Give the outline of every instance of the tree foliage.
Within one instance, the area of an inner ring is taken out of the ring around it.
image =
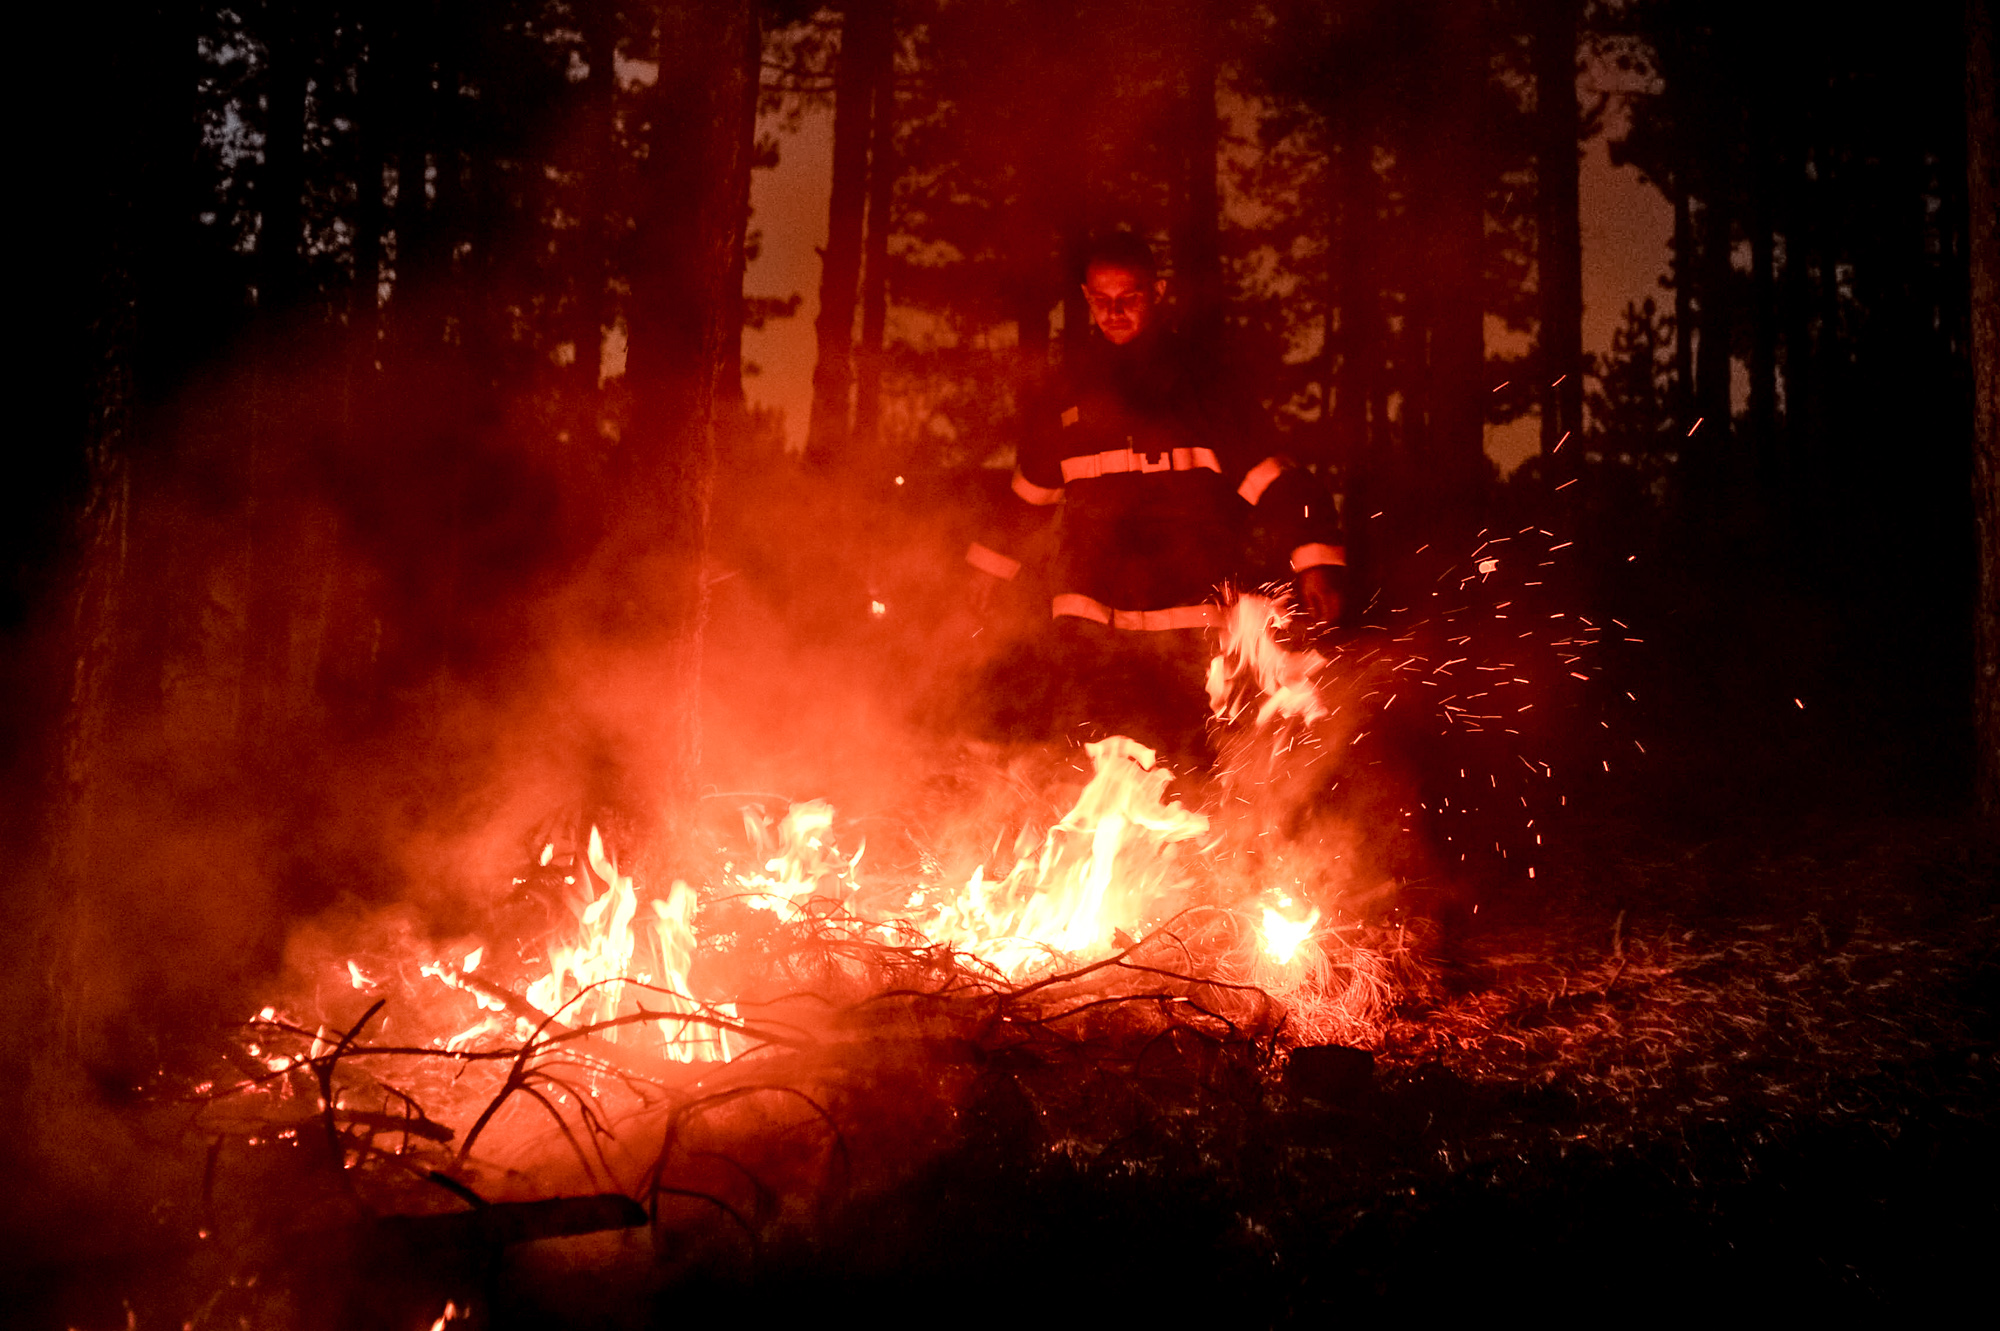
[[[1728,7],[1703,0],[1270,0],[1247,8],[1205,0],[857,0],[843,7],[761,6],[762,49],[737,53],[759,76],[764,130],[816,113],[852,122],[821,316],[827,425],[817,464],[867,478],[1005,468],[1024,385],[1087,332],[1072,260],[1089,233],[1127,225],[1154,239],[1188,321],[1240,372],[1295,451],[1341,491],[1364,585],[1424,584],[1502,512],[1655,532],[1689,577],[1720,588],[1749,566],[1770,584],[1846,605],[1838,651],[1924,680],[1902,696],[1962,699],[1972,530],[1965,489],[1971,399],[1961,6],[1926,0],[1886,25],[1840,25],[1803,6]],[[75,586],[75,631],[115,644],[75,674],[78,697],[134,699],[160,742],[199,731],[258,748],[305,716],[340,733],[369,731],[445,678],[505,677],[559,590],[603,563],[608,538],[633,512],[680,512],[678,481],[638,504],[659,421],[715,390],[733,460],[721,521],[790,463],[750,446],[736,335],[797,306],[729,289],[721,326],[674,321],[681,241],[651,212],[698,113],[676,71],[717,74],[674,25],[705,6],[585,0],[331,0],[317,5],[157,6],[107,29],[102,94],[74,99],[55,151],[103,166],[49,206],[64,290],[48,302],[50,415],[10,547],[17,617],[56,549],[106,549],[161,583],[136,599],[100,559]],[[1662,288],[1592,360],[1581,355],[1572,146],[1597,135],[1669,200],[1677,225]],[[1504,483],[1482,450],[1488,426],[1541,414],[1543,455]],[[843,86],[850,28],[874,32],[872,72]],[[758,139],[747,109],[733,139],[768,166],[784,138]],[[714,353],[721,368],[692,398],[675,367]],[[80,540],[64,546],[59,513],[81,514]],[[67,22],[77,38],[100,16],[87,5]]]

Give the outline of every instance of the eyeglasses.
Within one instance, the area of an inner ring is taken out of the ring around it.
[[[1141,288],[1112,297],[1089,291],[1085,292],[1086,303],[1093,312],[1099,314],[1113,314],[1136,313],[1150,304],[1152,295]]]

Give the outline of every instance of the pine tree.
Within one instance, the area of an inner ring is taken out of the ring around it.
[[[1975,427],[1974,450],[1974,507],[1977,526],[1979,575],[1974,613],[1976,650],[1974,707],[1978,805],[1988,827],[2000,826],[2000,85],[1995,72],[2000,60],[2000,29],[1991,0],[1967,0],[1965,11],[1968,166],[1968,210],[1971,223],[1971,345]]]

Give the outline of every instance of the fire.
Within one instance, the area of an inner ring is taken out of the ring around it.
[[[746,813],[745,826],[752,845],[764,854],[762,871],[737,874],[735,880],[751,906],[789,917],[804,909],[806,902],[817,896],[837,900],[844,896],[865,851],[865,842],[850,859],[842,860],[835,851],[831,834],[835,813],[832,804],[818,800],[792,804],[773,833],[761,821]]]
[[[647,984],[651,976],[632,972],[638,936],[631,926],[638,913],[638,898],[633,878],[620,873],[615,862],[607,857],[600,833],[594,826],[589,834],[588,861],[590,869],[607,887],[603,894],[587,901],[578,917],[579,936],[576,942],[551,946],[549,973],[527,988],[526,1000],[542,1012],[561,1015],[569,1024],[580,1025],[609,1020],[616,1017],[628,978]],[[616,1028],[605,1031],[606,1038],[616,1040]],[[582,884],[589,893],[589,878]]]
[[[1123,736],[1086,745],[1095,773],[1073,808],[1048,832],[1038,849],[1022,855],[1004,878],[988,883],[982,865],[962,888],[914,921],[927,937],[979,958],[1013,979],[1058,955],[1086,956],[1110,947],[1121,932],[1131,937],[1147,925],[1151,913],[1185,880],[1174,860],[1173,847],[1208,833],[1209,818],[1165,798],[1172,776],[1153,751]]]
[[[570,1148],[582,1173],[627,1187],[659,1127],[673,1140],[684,1114],[838,1073],[896,1071],[973,1028],[1104,1048],[1187,1028],[1273,1044],[1377,1042],[1397,989],[1421,964],[1372,913],[1400,882],[1373,854],[1379,802],[1337,793],[1337,779],[1373,780],[1353,752],[1382,714],[1494,732],[1534,704],[1508,707],[1532,667],[1483,654],[1462,609],[1392,630],[1375,624],[1312,648],[1294,640],[1284,599],[1250,595],[1231,605],[1206,677],[1221,757],[1196,806],[1155,752],[1125,736],[1092,743],[1076,795],[992,841],[994,827],[945,829],[935,840],[877,839],[874,856],[824,800],[744,810],[745,833],[682,881],[618,859],[599,830],[524,844],[522,878],[496,918],[515,920],[556,900],[562,922],[550,936],[470,938],[409,958],[406,926],[346,964],[314,954],[319,997],[338,987],[342,1012],[321,1025],[262,1013],[236,1095],[267,1097],[280,1131],[299,1134],[317,1093],[328,1130],[366,1146],[378,1130],[443,1169],[491,1179]],[[383,992],[415,969],[444,988],[390,1036]],[[414,1058],[443,1112],[434,1117],[372,1070]],[[1600,630],[1552,613],[1554,655],[1572,667]],[[978,795],[981,807],[1018,809],[1026,757]],[[696,1157],[705,1128],[675,1148]]]
[[[675,880],[666,898],[647,900],[643,923],[637,884],[606,852],[600,832],[594,826],[589,833],[587,860],[592,875],[606,885],[603,894],[587,899],[579,913],[577,940],[551,946],[549,972],[528,987],[525,997],[530,1006],[574,1026],[613,1022],[623,1011],[628,988],[645,991],[641,1002],[664,1016],[659,1028],[665,1057],[680,1062],[708,1061],[729,1056],[722,1034],[706,1023],[672,1020],[700,1015],[701,1008],[688,991],[688,975],[695,957],[695,893],[686,882]],[[634,969],[642,934],[651,941],[651,970]],[[617,1041],[621,1028],[607,1025],[600,1033],[603,1039]],[[588,895],[590,876],[583,881]]]
[[[1072,807],[1039,841],[1028,841],[1005,873],[990,877],[982,864],[955,888],[944,881],[917,885],[897,908],[865,916],[854,909],[865,847],[844,855],[833,839],[834,808],[821,800],[793,805],[773,829],[749,819],[753,842],[766,854],[761,868],[736,873],[729,884],[746,904],[794,921],[815,914],[862,937],[942,946],[1016,982],[1064,961],[1097,959],[1127,947],[1183,904],[1192,876],[1177,852],[1210,832],[1210,819],[1167,796],[1172,774],[1151,749],[1123,736],[1086,745],[1094,774]],[[607,1023],[644,1007],[666,1057],[681,1062],[727,1061],[746,1046],[712,1018],[734,1016],[730,1003],[705,1008],[688,987],[697,952],[698,893],[677,880],[664,898],[645,899],[633,876],[622,871],[592,828],[584,886],[601,881],[605,889],[581,905],[574,938],[551,947],[548,971],[524,991],[526,1005],[573,1028]],[[468,993],[484,1008],[502,1014],[508,1006],[492,989],[469,978],[484,949],[474,949],[457,968],[438,962],[422,967],[424,974]],[[490,1016],[447,1042],[453,1049],[511,1024]],[[1286,959],[1301,946],[1317,920],[1316,912],[1282,947]],[[533,1028],[518,1014],[511,1023],[522,1036]],[[607,1025],[599,1034],[613,1040],[621,1028]]]
[[[1290,621],[1291,613],[1281,600],[1245,593],[1230,607],[1224,621],[1218,650],[1209,667],[1207,686],[1212,711],[1218,718],[1233,722],[1253,699],[1262,697],[1254,722],[1261,727],[1275,719],[1293,718],[1309,723],[1329,715],[1315,683],[1330,662],[1316,650],[1297,652],[1284,648],[1276,634]]]
[[[1245,593],[1229,608],[1208,673],[1208,693],[1213,714],[1225,724],[1236,721],[1256,702],[1252,725],[1258,729],[1285,724],[1307,727],[1332,717],[1318,683],[1332,662],[1318,650],[1295,651],[1286,647],[1278,636],[1293,616],[1284,599]],[[1262,955],[1281,968],[1289,967],[1309,941],[1322,916],[1315,906],[1303,920],[1290,919],[1284,912],[1294,906],[1291,896],[1282,894],[1262,908],[1259,933]]]
[[[843,936],[905,947],[940,947],[1006,981],[1020,982],[1068,963],[1100,960],[1128,948],[1197,900],[1198,873],[1185,851],[1211,835],[1211,818],[1169,796],[1173,775],[1152,749],[1121,735],[1086,745],[1093,773],[1072,807],[1039,838],[1024,834],[999,872],[982,863],[958,880],[933,870],[910,885],[862,883],[865,842],[848,854],[835,841],[835,808],[823,800],[793,804],[774,822],[745,811],[753,866],[726,870],[706,900],[729,901]],[[582,867],[572,879],[582,890],[573,934],[549,947],[547,969],[516,999],[474,976],[486,950],[475,946],[456,967],[433,961],[422,973],[471,995],[487,1015],[449,1040],[452,1049],[492,1034],[531,1035],[533,1012],[607,1040],[644,1038],[668,1059],[683,1062],[729,1061],[749,1045],[732,1027],[734,1005],[697,999],[689,984],[702,945],[697,929],[705,895],[677,879],[663,896],[651,896],[616,862],[593,827]],[[1289,613],[1279,600],[1245,595],[1231,609],[1208,680],[1217,717],[1232,722],[1255,705],[1254,724],[1311,723],[1330,715],[1317,683],[1330,662],[1318,652],[1288,650],[1278,639]],[[1253,950],[1237,964],[1287,989],[1315,973],[1321,910],[1312,906],[1301,918],[1290,895],[1268,893],[1243,911]],[[538,859],[547,868],[556,852],[549,843]],[[357,988],[366,977],[350,964]]]
[[[1264,953],[1280,965],[1286,965],[1293,961],[1300,948],[1310,937],[1322,917],[1317,907],[1313,908],[1305,919],[1298,921],[1289,920],[1271,905],[1263,908],[1262,943]],[[1279,901],[1279,906],[1290,906],[1289,897]]]
[[[1152,750],[1122,736],[1086,745],[1095,773],[1073,807],[1039,842],[1029,840],[1005,874],[990,878],[982,864],[960,886],[921,884],[905,896],[902,909],[848,918],[860,928],[907,941],[911,934],[976,959],[1014,980],[1059,957],[1094,956],[1148,924],[1152,912],[1185,878],[1174,865],[1172,847],[1206,834],[1209,820],[1165,797],[1172,775]],[[833,841],[834,808],[821,800],[793,805],[774,829],[746,818],[753,843],[767,853],[761,871],[738,873],[733,880],[749,904],[787,918],[851,903],[861,886],[859,871],[866,845],[843,857]]]

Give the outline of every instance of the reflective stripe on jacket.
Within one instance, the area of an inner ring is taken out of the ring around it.
[[[1073,366],[1066,366],[1028,408],[1012,488],[1022,503],[1013,518],[970,547],[967,562],[996,577],[1017,576],[1029,534],[1053,516],[1060,526],[1050,580],[1053,611],[1135,630],[1195,627],[1215,623],[1215,608],[1251,562],[1248,537],[1258,527],[1293,570],[1345,562],[1335,506],[1315,477],[1273,451],[1269,423],[1232,391],[1215,366],[1196,362],[1179,339],[1163,330],[1120,349],[1094,337]]]

